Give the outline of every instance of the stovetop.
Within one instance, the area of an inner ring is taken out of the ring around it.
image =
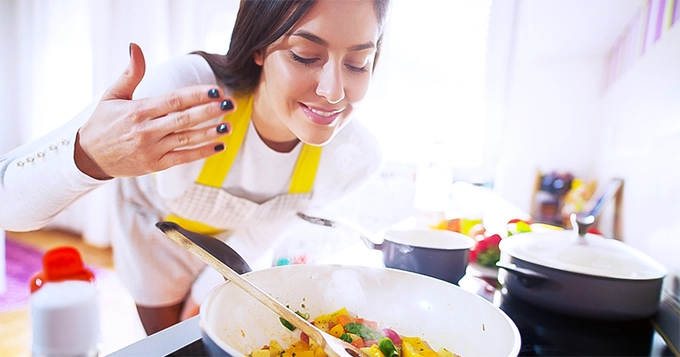
[[[520,332],[522,340],[520,356],[650,356],[652,352],[652,346],[655,332],[650,319],[625,322],[610,322],[577,318],[558,314],[533,306],[504,293],[499,307],[515,322]]]
[[[549,311],[518,299],[499,288],[496,280],[465,276],[461,282],[461,287],[474,292],[492,302],[507,314],[515,323],[520,331],[522,342],[519,356],[675,356],[655,330],[651,319],[622,322],[611,322],[571,317]],[[166,356],[207,356],[200,338]]]

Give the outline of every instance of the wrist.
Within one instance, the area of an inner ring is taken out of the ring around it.
[[[95,179],[102,180],[108,180],[113,178],[105,173],[101,168],[85,151],[80,144],[79,132],[76,134],[76,138],[74,146],[74,160],[76,165],[80,171],[89,176]]]

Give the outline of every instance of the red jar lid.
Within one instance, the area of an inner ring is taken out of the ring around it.
[[[78,280],[90,282],[94,282],[95,278],[93,272],[86,268],[83,263],[78,250],[73,247],[67,246],[52,249],[46,252],[43,257],[43,270],[35,274],[31,279],[30,285],[31,293],[36,292],[45,282],[57,282],[71,280]]]

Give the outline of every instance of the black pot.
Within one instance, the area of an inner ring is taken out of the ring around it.
[[[384,232],[382,242],[374,242],[362,235],[365,244],[370,248],[382,251],[383,255],[383,261],[386,267],[413,272],[430,276],[455,284],[464,276],[469,262],[470,249],[474,246],[474,240],[470,237],[463,234],[445,230],[424,229],[398,230],[391,229]]]
[[[545,233],[525,233],[511,236],[503,239],[500,244],[501,258],[499,262],[499,280],[510,294],[528,302],[550,310],[574,316],[606,320],[616,320],[621,321],[645,318],[655,314],[658,308],[666,269],[651,258],[622,242],[589,234],[582,236],[573,231],[557,231]]]

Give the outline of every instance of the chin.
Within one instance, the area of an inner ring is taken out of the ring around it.
[[[309,135],[305,135],[299,136],[299,139],[306,144],[314,146],[323,146],[331,142],[336,135],[339,130],[334,130],[329,133],[324,133],[316,132]]]

